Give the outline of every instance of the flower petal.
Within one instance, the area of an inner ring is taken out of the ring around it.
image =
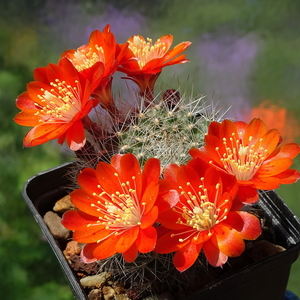
[[[91,168],[84,168],[79,174],[77,178],[77,181],[80,186],[85,192],[91,196],[95,193],[98,194],[99,194],[103,191],[102,189],[98,187],[99,183],[96,177],[96,170]]]
[[[81,120],[77,120],[79,121],[74,122],[67,132],[66,133],[66,139],[69,146],[72,151],[76,151],[82,148],[85,144],[86,140],[84,128],[82,123]]]
[[[133,243],[129,249],[123,253],[122,253],[124,260],[128,263],[134,262],[138,255],[138,249],[136,243]]]
[[[85,213],[77,210],[69,210],[63,214],[62,221],[61,220],[62,225],[66,227],[66,228],[74,231],[75,230],[82,227],[86,227],[88,224],[95,223],[97,222],[98,218]]]
[[[163,175],[164,179],[165,179],[172,183],[177,187],[177,175],[179,168],[180,167],[176,164],[170,164],[165,167]]]
[[[121,192],[122,190],[121,183],[118,172],[117,171],[113,166],[105,162],[99,162],[96,168],[96,173],[97,179],[102,189],[108,193],[109,194],[113,194],[117,191]]]
[[[28,109],[25,111],[20,112],[14,117],[14,121],[18,124],[24,126],[34,126],[39,122],[40,118],[40,116],[34,114],[37,112],[37,109]]]
[[[154,248],[156,244],[157,237],[157,233],[155,228],[151,226],[147,228],[139,231],[139,233],[138,238],[136,243],[138,248],[138,251],[142,253],[147,253],[153,251]]]
[[[182,225],[177,222],[180,215],[180,214],[177,213],[170,209],[159,213],[158,217],[157,222],[162,224],[165,227],[169,229],[178,230],[187,230],[187,226],[183,225]]]
[[[159,188],[158,184],[154,182],[152,182],[148,184],[140,201],[140,205],[144,207],[143,212],[143,214],[148,214],[148,213],[152,208],[157,199]]]
[[[245,244],[239,232],[226,225],[224,222],[222,222],[214,227],[214,233],[210,239],[219,250],[224,254],[229,257],[235,257],[241,255],[245,248]]]
[[[158,238],[156,246],[154,251],[158,253],[163,254],[171,253],[178,250],[183,247],[190,242],[188,240],[181,242],[179,241],[178,236],[174,235],[174,231],[169,230],[169,231],[162,230],[163,234]],[[164,229],[163,226],[162,229]]]
[[[70,195],[72,204],[77,208],[83,212],[90,215],[97,217],[104,215],[98,210],[97,211],[97,206],[96,204],[99,199],[98,197],[94,197],[89,195],[82,189],[78,189],[73,191]]]
[[[33,99],[28,95],[28,92],[23,92],[23,93],[19,95],[16,101],[16,105],[19,109],[24,111],[25,110],[37,110],[36,104],[35,106]]]
[[[280,138],[281,138],[279,133],[278,130],[274,129],[270,130],[265,134],[265,135],[260,138],[259,142],[256,143],[256,147],[254,147],[254,150],[258,150],[261,147],[265,149],[268,154],[270,154],[273,152],[280,142]]]
[[[158,215],[158,210],[157,206],[154,206],[147,214],[143,214],[142,218],[141,219],[141,223],[140,228],[143,229],[147,228],[147,227],[151,226],[157,221]]]
[[[123,155],[120,160],[120,170],[119,172],[120,176],[120,180],[123,182],[129,182],[129,186],[135,188],[138,200],[139,199],[141,199],[142,187],[142,174],[141,170],[140,165],[137,159],[133,154],[129,153],[124,155]]]
[[[160,174],[160,162],[158,159],[154,158],[150,158],[145,162],[143,170],[143,190],[150,184],[152,183],[157,184],[159,180]]]
[[[223,253],[209,240],[203,244],[203,251],[207,260],[208,260],[209,264],[215,267],[220,267],[224,265],[227,261],[228,260],[228,256],[227,256]]]
[[[267,156],[266,162],[271,159],[287,158],[294,159],[300,152],[300,147],[298,144],[294,143],[290,143],[282,146],[278,148],[268,157]]]
[[[276,174],[276,178],[279,178],[282,185],[283,184],[289,184],[297,182],[300,178],[300,172],[297,170],[291,169],[289,169],[285,171],[277,175]]]
[[[104,225],[99,225],[96,223],[92,224],[90,225],[92,226],[87,226],[76,229],[74,233],[73,234],[73,240],[74,240],[80,243],[89,243],[100,242],[108,238],[115,233],[110,230],[106,230]]]
[[[236,211],[234,212],[229,212],[227,216],[227,219],[223,222],[225,223],[233,228],[239,232],[242,239],[249,240],[254,240],[258,238],[262,231],[259,219],[255,216],[254,215],[244,211]]]
[[[278,158],[280,159],[270,160],[262,165],[262,167],[257,171],[256,176],[256,177],[260,177],[273,176],[278,174],[281,173],[289,168],[293,163],[293,161],[289,158]]]
[[[30,147],[39,145],[47,142],[50,140],[55,139],[64,134],[70,126],[70,124],[66,124],[62,126],[61,124],[55,124],[41,123],[41,124],[34,127],[26,134],[23,141],[24,147]]]
[[[275,175],[276,176],[264,177],[266,176],[261,177],[257,176],[251,180],[251,184],[253,187],[254,185],[256,189],[266,190],[270,190],[278,188],[280,186],[281,180]]]
[[[245,131],[243,137],[244,142],[248,144],[250,138],[253,142],[252,144],[256,143],[259,139],[267,133],[267,130],[265,124],[258,118],[253,118],[250,123],[245,127]],[[278,142],[278,141],[279,140],[275,141]]]
[[[249,186],[246,186],[240,185],[238,189],[238,192],[237,197],[239,201],[245,204],[249,204],[256,203],[259,199],[259,197],[257,189]]]
[[[173,258],[173,261],[174,265],[178,271],[182,272],[191,267],[196,260],[202,248],[202,244],[196,244],[190,241],[187,245],[180,249],[176,252]]]
[[[81,253],[81,257],[84,262],[86,261],[90,262],[103,259],[110,257],[116,253],[115,246],[114,248],[116,241],[116,237],[114,236],[110,238],[98,243],[94,243],[86,244],[83,248]]]
[[[119,253],[123,253],[129,249],[133,243],[135,243],[136,240],[138,236],[140,230],[138,226],[135,226],[131,228],[120,234],[121,235],[115,235],[118,237],[115,246],[116,251]]]
[[[161,179],[159,188],[160,188],[157,199],[155,204],[158,208],[159,212],[161,213],[173,207],[178,203],[179,199],[179,194],[177,190],[172,189],[172,186],[170,186],[168,181],[164,180],[162,180]]]

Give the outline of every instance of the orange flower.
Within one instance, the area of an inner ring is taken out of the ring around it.
[[[111,93],[111,77],[117,69],[118,66],[125,61],[131,58],[131,52],[128,52],[128,44],[121,45],[117,44],[114,36],[110,29],[110,25],[107,25],[103,30],[103,32],[96,30],[91,33],[88,44],[80,47],[76,50],[73,49],[65,51],[62,55],[62,57],[67,57],[80,73],[81,72],[92,84],[93,93],[98,95],[101,104],[109,109],[113,101]],[[102,68],[104,69],[102,73]]]
[[[95,105],[94,99],[90,98],[91,92],[90,84],[83,78],[66,58],[60,60],[58,65],[52,64],[36,69],[34,73],[34,78],[36,81],[30,82],[27,86],[27,91],[18,96],[16,103],[17,107],[22,111],[15,116],[14,121],[20,125],[33,127],[27,134],[24,139],[23,143],[25,147],[29,147],[39,145],[53,139],[58,139],[60,145],[66,140],[71,150],[76,151],[84,146],[86,139],[82,120],[90,111]]]
[[[211,167],[202,169],[204,163],[197,158],[192,160],[186,165],[179,167],[175,165],[170,165],[165,169],[164,178],[171,181],[176,184],[180,192],[180,199],[176,205],[171,209],[166,211],[160,215],[158,221],[162,224],[161,233],[158,239],[155,251],[159,253],[170,253],[175,251],[173,262],[176,268],[182,272],[189,268],[196,260],[202,249],[209,263],[213,266],[221,266],[227,261],[228,257],[233,257],[241,255],[245,248],[244,239],[253,240],[257,238],[261,233],[260,222],[255,216],[249,213],[241,211],[231,211],[232,203],[236,189],[233,189],[233,185],[225,178],[226,174]]]
[[[69,229],[74,231],[73,239],[81,243],[86,243],[81,256],[86,263],[106,258],[118,253],[122,253],[124,258],[128,262],[134,261],[139,252],[147,253],[153,250],[156,244],[157,235],[156,230],[153,226],[157,219],[159,208],[156,202],[162,202],[160,207],[164,206],[168,197],[165,188],[161,198],[159,192],[160,163],[158,159],[152,158],[146,161],[142,172],[136,156],[129,154],[112,156],[111,165],[101,161],[95,170],[90,168],[85,169],[78,175],[78,182],[81,188],[71,192],[71,202],[79,209],[66,212],[63,217],[62,224]]]
[[[129,78],[136,82],[143,94],[149,91],[152,94],[155,82],[163,67],[176,64],[188,62],[184,55],[179,55],[191,45],[191,42],[183,42],[174,47],[173,49],[169,50],[173,41],[173,35],[166,35],[161,37],[153,44],[151,39],[145,40],[143,36],[136,35],[128,38],[129,48],[137,59],[138,60],[132,60],[122,65],[118,70],[125,73],[132,78]]]
[[[199,149],[192,148],[189,152],[192,157],[199,157],[208,161],[216,168],[223,171],[236,176],[239,186],[238,198],[244,203],[252,203],[258,201],[258,194],[257,189],[267,190],[276,189],[282,184],[287,184],[295,182],[300,178],[300,173],[296,170],[290,169],[294,158],[300,153],[300,147],[295,143],[290,143],[280,147],[281,138],[279,133],[276,129],[267,130],[265,125],[261,119],[253,119],[249,124],[242,122],[233,122],[229,120],[225,120],[221,123],[213,122],[209,125],[208,133],[205,137],[205,146]]]
[[[267,100],[265,100],[256,107],[253,108],[249,116],[250,120],[254,118],[261,118],[264,122],[268,128],[274,128],[278,129],[285,143],[290,143],[295,141],[300,135],[300,127],[296,117],[293,112],[289,111],[283,106],[278,106],[274,104]]]

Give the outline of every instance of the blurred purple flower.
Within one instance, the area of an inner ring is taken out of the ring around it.
[[[208,96],[214,94],[214,101],[220,98],[219,105],[225,109],[230,106],[232,107],[225,116],[242,119],[252,107],[250,86],[251,88],[251,77],[255,64],[255,59],[259,49],[259,45],[258,41],[254,35],[247,35],[243,37],[239,37],[228,34],[224,34],[219,36],[208,35],[198,44],[197,53],[200,58],[200,69],[203,76],[202,80],[204,89],[202,92]]]
[[[116,37],[118,43],[124,43],[132,35],[141,33],[146,22],[144,17],[136,12],[122,10],[118,10],[109,5],[102,11],[97,7],[94,9],[99,11],[98,15],[94,10],[91,14],[90,10],[85,9],[83,1],[79,3],[67,2],[51,2],[49,1],[41,12],[40,17],[41,21],[44,26],[40,29],[42,34],[50,35],[50,38],[53,42],[53,35],[58,44],[48,46],[55,47],[59,46],[61,52],[66,49],[73,48],[77,48],[82,45],[87,43],[91,32],[96,29],[102,30],[107,24],[111,24],[111,29]]]

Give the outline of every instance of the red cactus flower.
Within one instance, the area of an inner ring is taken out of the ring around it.
[[[65,57],[59,61],[58,65],[52,64],[36,69],[34,73],[34,77],[35,81],[31,82],[27,85],[27,91],[23,93],[17,98],[16,103],[17,107],[22,111],[15,116],[14,121],[20,125],[33,127],[26,135],[23,142],[25,147],[29,147],[39,145],[53,139],[58,139],[60,145],[66,140],[71,150],[76,151],[84,146],[86,139],[82,120],[96,104],[95,99],[91,98],[91,87],[88,81],[82,77],[70,62]]]
[[[80,72],[91,82],[94,94],[98,95],[100,103],[107,108],[111,108],[113,100],[111,93],[111,77],[117,69],[118,66],[124,62],[128,61],[131,57],[132,53],[127,51],[128,45],[127,43],[123,45],[117,44],[114,35],[110,29],[110,25],[107,25],[103,30],[103,32],[96,30],[91,33],[88,44],[80,47],[76,50],[72,49],[65,51],[62,55],[62,57],[67,57],[77,69]],[[102,75],[102,68],[104,68]]]
[[[161,202],[161,207],[171,207],[165,204],[168,197],[165,187],[160,197],[159,190],[160,164],[158,159],[152,158],[147,160],[142,171],[135,156],[131,154],[115,155],[112,159],[110,164],[101,161],[95,170],[90,168],[85,169],[78,175],[78,182],[81,187],[71,193],[71,201],[79,209],[66,212],[63,217],[62,224],[67,228],[74,231],[73,239],[81,243],[86,243],[82,252],[82,257],[85,262],[90,262],[106,258],[118,253],[122,253],[124,258],[128,262],[134,261],[139,252],[147,253],[153,250],[156,244],[157,235],[156,230],[153,226],[157,219],[159,208],[158,202]],[[174,198],[171,194],[170,200]]]
[[[265,190],[276,189],[282,184],[287,184],[296,182],[300,177],[300,173],[296,170],[290,169],[294,158],[300,153],[300,147],[295,143],[290,143],[280,147],[281,139],[279,132],[275,129],[267,130],[265,125],[261,119],[253,119],[249,124],[242,122],[233,122],[225,119],[222,123],[212,122],[205,137],[205,146],[199,149],[192,148],[189,152],[192,157],[199,157],[208,161],[216,168],[230,174],[236,176],[239,186],[238,198],[245,203],[252,203],[258,201],[258,194],[257,189]]]
[[[129,38],[127,42],[129,43],[129,48],[137,59],[138,60],[132,60],[122,65],[118,70],[127,74],[130,78],[132,80],[136,82],[140,89],[142,94],[144,94],[148,91],[152,94],[155,82],[160,73],[164,67],[171,65],[188,62],[184,55],[179,55],[191,45],[191,42],[183,42],[177,45],[172,49],[170,50],[173,40],[173,35],[166,35],[161,37],[153,44],[151,39],[145,40],[143,36],[136,35]]]
[[[182,272],[191,267],[196,260],[202,249],[209,263],[213,266],[221,266],[227,261],[228,257],[233,257],[241,255],[245,248],[244,239],[249,240],[255,240],[261,233],[260,223],[257,217],[247,212],[231,210],[232,202],[235,195],[235,189],[232,189],[232,184],[227,186],[229,180],[223,178],[224,174],[210,167],[203,171],[201,176],[201,164],[200,159],[198,161],[192,160],[190,164],[179,167],[172,164],[165,169],[164,178],[176,184],[180,192],[180,199],[176,205],[171,209],[160,214],[158,221],[162,224],[163,228],[162,233],[158,239],[155,251],[162,254],[174,252],[173,263],[178,270]],[[196,165],[197,171],[194,168]]]

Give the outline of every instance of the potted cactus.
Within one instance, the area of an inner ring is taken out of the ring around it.
[[[299,256],[300,222],[273,190],[284,184],[294,183],[299,179],[300,173],[290,167],[300,148],[295,142],[282,146],[280,133],[275,129],[267,129],[262,119],[254,118],[250,123],[228,120],[210,103],[205,103],[203,97],[187,97],[179,88],[162,91],[156,95],[155,83],[164,66],[188,62],[182,53],[192,43],[183,42],[171,49],[173,37],[169,35],[163,36],[154,43],[138,35],[129,38],[125,44],[117,44],[108,24],[101,33],[98,29],[92,33],[87,45],[63,53],[58,63],[34,70],[34,81],[27,85],[27,90],[17,98],[17,107],[22,111],[14,117],[17,124],[33,127],[24,138],[24,147],[35,146],[56,138],[60,144],[66,142],[77,158],[72,162],[36,175],[25,184],[23,195],[61,264],[77,299],[127,298],[138,299],[164,297],[168,299],[222,299],[283,299],[291,265]],[[124,79],[133,81],[139,89],[130,100],[118,99],[112,93],[113,74],[118,71],[127,75]],[[49,211],[58,222],[54,226],[49,220]],[[63,228],[63,235],[56,235],[57,226]]]

